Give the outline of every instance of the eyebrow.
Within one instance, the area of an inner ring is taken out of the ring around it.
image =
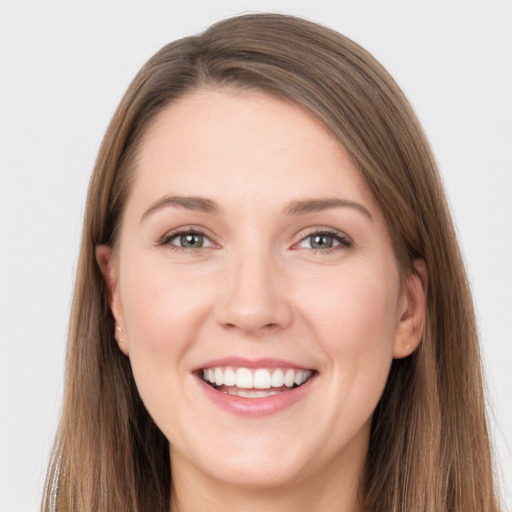
[[[350,200],[339,198],[322,198],[320,199],[313,199],[293,201],[285,208],[285,213],[289,215],[301,215],[318,212],[334,208],[352,208],[361,213],[373,222],[373,218],[369,210],[361,204]]]
[[[352,208],[361,213],[373,222],[373,218],[369,210],[361,204],[350,200],[339,198],[317,198],[315,199],[297,200],[290,203],[284,208],[284,213],[288,215],[297,216],[313,213],[335,208]],[[218,214],[222,208],[214,201],[205,197],[193,196],[166,195],[155,202],[146,210],[142,217],[141,221],[160,210],[170,206],[196,211],[213,214]]]
[[[217,203],[212,200],[206,198],[193,196],[166,195],[155,202],[147,209],[143,215],[141,220],[143,220],[149,216],[162,209],[171,206],[182,208],[194,211],[200,211],[206,213],[218,213],[220,209]]]

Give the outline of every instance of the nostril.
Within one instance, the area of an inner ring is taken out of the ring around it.
[[[269,323],[261,326],[260,330],[269,331],[278,330],[279,328],[279,324],[277,323]],[[232,323],[224,323],[224,328],[228,330],[234,330],[239,328],[236,324]]]

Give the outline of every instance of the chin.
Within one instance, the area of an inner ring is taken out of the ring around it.
[[[216,443],[214,439],[210,439],[201,447],[195,446],[193,452],[188,452],[185,460],[179,454],[171,452],[171,458],[176,469],[180,466],[189,468],[187,472],[192,472],[212,483],[237,487],[248,490],[252,489],[257,490],[287,487],[306,478],[311,476],[312,461],[314,458],[308,450],[298,450],[293,448],[293,443],[277,443],[273,440],[261,438],[255,443],[248,443],[247,439],[259,434],[253,433],[241,439],[232,435],[230,444],[220,442]]]
[[[223,482],[225,484],[247,489],[257,490],[287,487],[299,482],[306,477],[305,472],[296,467],[293,463],[284,463],[276,464],[275,457],[265,462],[261,461],[254,462],[250,460],[218,466],[217,471],[210,477]]]

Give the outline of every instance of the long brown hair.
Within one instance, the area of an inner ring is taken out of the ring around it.
[[[198,36],[185,38],[165,46],[139,71],[122,100],[104,137],[90,183],[70,326],[63,411],[47,479],[43,510],[147,512],[169,511],[172,484],[168,442],[148,414],[138,394],[127,358],[120,352],[114,340],[114,328],[106,287],[94,255],[97,244],[106,244],[114,248],[142,136],[155,116],[167,105],[192,90],[204,87],[254,89],[291,101],[318,118],[349,152],[383,211],[391,233],[397,260],[403,274],[414,272],[413,259],[423,258],[429,275],[426,329],[420,346],[413,355],[393,362],[386,388],[374,414],[363,491],[363,511],[410,512],[495,512],[500,509],[495,493],[474,309],[466,275],[436,164],[416,116],[395,81],[371,55],[355,43],[332,30],[298,18],[274,14],[254,14],[232,18],[216,24]]]

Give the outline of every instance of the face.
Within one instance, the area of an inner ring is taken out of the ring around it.
[[[108,276],[112,294],[112,309],[120,330],[120,349],[129,357],[139,392],[151,416],[170,442],[173,470],[199,474],[208,479],[256,487],[298,484],[306,478],[327,478],[362,464],[367,448],[371,415],[382,393],[393,357],[407,356],[419,342],[417,311],[421,303],[418,281],[414,276],[401,283],[385,220],[370,191],[343,148],[314,118],[295,106],[260,93],[204,90],[188,95],[161,112],[146,134],[137,163],[133,185],[123,217],[118,248],[113,256],[106,247],[98,248],[98,261]]]

